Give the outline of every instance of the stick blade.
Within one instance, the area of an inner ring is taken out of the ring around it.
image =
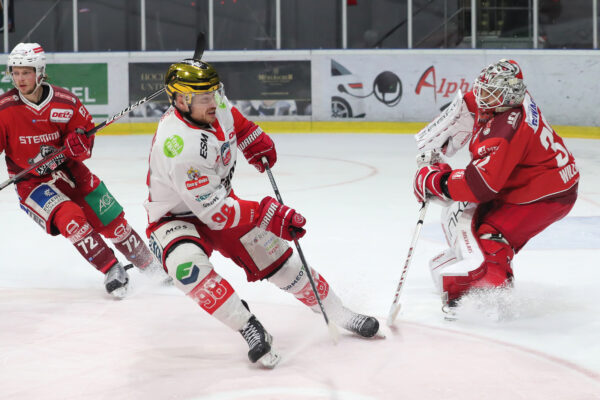
[[[397,316],[401,308],[401,303],[396,303],[398,304],[392,304],[392,305],[389,312],[388,317],[386,321],[387,326],[392,327]]]
[[[333,322],[329,321],[328,324],[328,326],[329,334],[332,340],[334,345],[338,345],[337,344],[339,341],[339,331],[337,327]]]
[[[204,32],[200,32],[197,37],[195,50],[194,52],[193,59],[196,60],[200,61],[202,57],[206,47],[206,39],[205,34]]]

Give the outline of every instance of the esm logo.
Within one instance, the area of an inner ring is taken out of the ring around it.
[[[49,118],[51,122],[61,123],[65,123],[69,122],[73,115],[73,110],[69,109],[55,109],[57,108],[50,110],[50,118]]]

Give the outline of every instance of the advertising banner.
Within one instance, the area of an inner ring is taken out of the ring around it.
[[[472,90],[474,81],[484,67],[503,58],[512,58],[520,64],[524,74],[524,80],[532,96],[540,106],[551,123],[596,126],[600,125],[600,112],[581,112],[582,107],[593,107],[600,102],[600,92],[585,77],[600,76],[600,63],[586,54],[572,54],[566,55],[521,53],[514,51],[474,52],[456,51],[450,52],[431,51],[413,52],[364,53],[318,52],[313,53],[313,120],[320,120],[411,121],[429,121],[436,117],[443,108],[452,101],[458,90],[464,92]],[[570,115],[568,109],[578,114],[577,119]],[[572,106],[565,109],[567,103]]]
[[[78,96],[84,105],[108,105],[108,75],[106,63],[74,63],[72,64],[49,64],[46,68],[49,83],[65,88]],[[6,71],[6,65],[0,65],[0,69],[4,72],[0,81],[0,94],[5,92],[13,88],[12,80]]]
[[[296,116],[311,116],[311,73],[309,61],[241,61],[239,62],[214,62],[210,64],[216,68],[223,83],[227,97],[247,116],[276,117],[281,120],[292,119]],[[129,63],[129,98],[130,104],[160,89],[164,83],[164,75],[171,63]],[[161,98],[135,110],[131,114],[131,118],[159,118],[169,106],[166,94]]]

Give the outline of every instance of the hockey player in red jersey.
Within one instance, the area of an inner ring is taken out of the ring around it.
[[[8,172],[11,177],[65,145],[67,151],[32,171],[16,184],[16,189],[22,209],[51,236],[60,234],[70,240],[80,254],[105,276],[105,289],[116,297],[124,297],[128,284],[128,274],[102,236],[111,240],[116,248],[135,266],[148,272],[158,267],[153,255],[140,237],[127,222],[122,208],[106,187],[104,183],[85,166],[83,161],[91,156],[95,136],[87,137],[84,132],[94,127],[91,115],[76,96],[64,89],[47,83],[45,71],[46,64],[44,49],[38,43],[18,43],[9,55],[7,65],[15,88],[0,96],[0,153],[5,152]]]
[[[414,188],[417,199],[422,202],[432,197],[447,203],[453,202],[443,210],[442,223],[450,248],[432,259],[430,265],[432,275],[446,305],[453,306],[470,288],[500,287],[512,284],[513,274],[511,260],[531,238],[568,214],[576,201],[579,175],[573,156],[543,115],[540,108],[526,89],[521,68],[515,61],[503,59],[483,69],[475,81],[473,90],[453,102],[451,111],[445,113],[418,134],[417,143],[422,150],[434,147],[431,143],[437,143],[448,157],[470,139],[469,148],[471,160],[465,169],[454,169],[445,163],[437,163],[419,168],[415,177]]]
[[[249,345],[248,359],[268,367],[275,367],[280,357],[271,347],[272,338],[229,283],[215,271],[209,259],[214,250],[218,251],[245,271],[248,281],[266,280],[292,295],[317,313],[320,309],[300,260],[286,241],[304,236],[305,219],[299,213],[268,196],[259,202],[240,199],[234,192],[231,184],[239,149],[248,161],[263,173],[262,157],[267,160],[270,167],[276,163],[277,155],[273,141],[260,127],[245,118],[226,98],[217,72],[210,64],[194,60],[185,60],[170,66],[165,76],[165,84],[172,106],[161,118],[153,141],[148,178],[149,198],[145,205],[148,213],[150,246],[174,280],[176,286],[208,313],[232,329],[240,332]],[[375,318],[355,313],[344,306],[324,277],[311,268],[317,290],[331,321],[363,337],[372,337],[378,332],[379,324]]]

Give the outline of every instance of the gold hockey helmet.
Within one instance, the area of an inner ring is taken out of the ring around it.
[[[208,93],[216,91],[221,87],[219,76],[215,68],[209,64],[205,62],[192,59],[186,59],[180,62],[172,64],[165,75],[165,86],[167,94],[172,104],[175,104],[176,92],[184,95],[188,104],[191,104],[192,97],[196,94]]]

